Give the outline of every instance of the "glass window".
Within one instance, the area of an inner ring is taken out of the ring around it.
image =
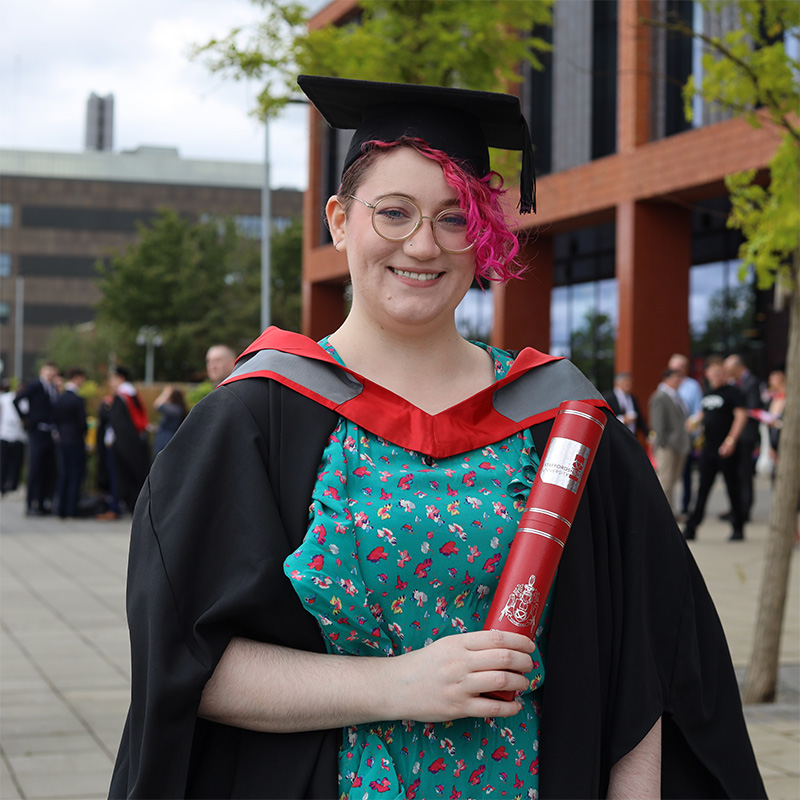
[[[489,342],[493,321],[493,298],[491,290],[487,288],[486,290],[473,286],[467,293],[455,311],[455,320],[457,329],[462,336],[468,339]]]
[[[8,253],[0,253],[0,277],[9,277],[11,274],[11,255]]]
[[[279,216],[274,216],[272,219],[272,230],[279,233],[284,231],[291,225],[292,219],[291,217]]]
[[[527,118],[538,122],[531,127],[534,132],[534,161],[537,175],[550,174],[552,167],[553,133],[552,129],[553,101],[553,51],[536,53],[543,67],[542,71],[527,67],[528,80],[527,85]],[[553,27],[549,26],[536,26],[533,31],[533,35],[552,45],[553,41]]]
[[[686,119],[684,111],[683,88],[693,70],[694,60],[697,55],[694,50],[694,39],[678,32],[666,31],[666,73],[663,84],[665,95],[665,134],[669,136],[689,129],[691,125]],[[678,19],[690,29],[695,21],[694,3],[690,0],[667,0],[666,9],[667,20]],[[699,18],[702,23],[702,13]]]
[[[8,203],[0,203],[0,228],[10,228],[13,224],[13,205]]]
[[[554,270],[554,287],[551,293],[551,329],[550,350],[552,354],[569,358],[601,389],[610,388],[613,380],[615,341],[618,315],[617,282],[614,276],[615,226],[612,222],[553,236]]]
[[[551,333],[550,352],[554,355],[568,357],[601,390],[609,389],[613,382],[615,347],[618,311],[617,300],[617,280],[613,278],[554,288],[551,295]]]
[[[592,62],[591,158],[596,159],[616,152],[616,119],[617,89],[617,41],[618,35],[617,0],[595,0],[593,7]]]
[[[0,302],[0,324],[6,324],[10,317],[10,304],[7,302]]]
[[[261,216],[251,215],[236,215],[235,220],[238,232],[247,238],[259,240],[262,238],[262,223]]]
[[[549,350],[552,355],[558,356],[569,357],[571,353],[570,342],[571,321],[570,312],[570,286],[558,286],[553,288],[551,295],[551,321],[550,344]]]
[[[724,355],[735,352],[745,355],[761,349],[764,344],[758,341],[756,319],[756,296],[753,273],[749,273],[744,281],[739,280],[740,261],[735,259],[691,267],[689,313],[693,354],[703,357],[713,353]]]

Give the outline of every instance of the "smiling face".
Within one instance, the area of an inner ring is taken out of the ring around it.
[[[340,252],[346,252],[353,288],[352,317],[387,328],[420,333],[442,326],[454,326],[454,311],[471,285],[475,272],[475,255],[471,252],[452,254],[441,250],[434,239],[431,222],[426,219],[415,233],[404,241],[388,241],[377,234],[371,223],[372,211],[361,202],[351,200],[346,206],[336,197],[329,199],[327,210],[331,232]],[[382,154],[367,171],[356,192],[363,201],[373,204],[385,196],[402,196],[414,201],[425,216],[433,218],[442,211],[458,205],[455,190],[446,183],[441,167],[434,161],[407,147],[399,147]]]

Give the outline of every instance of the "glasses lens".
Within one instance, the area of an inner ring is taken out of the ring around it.
[[[373,211],[373,224],[377,233],[386,239],[395,240],[401,240],[413,232],[420,220],[420,211],[414,204],[404,198],[391,196],[381,199],[376,205]]]
[[[435,222],[435,234],[438,244],[444,249],[455,252],[463,251],[470,248],[471,244],[467,239],[468,226],[466,213],[459,209],[447,209],[437,216]]]

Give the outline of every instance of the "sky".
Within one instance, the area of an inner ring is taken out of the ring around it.
[[[114,151],[130,150],[142,145],[176,147],[183,158],[262,162],[266,143],[263,124],[251,115],[260,86],[252,81],[236,81],[210,72],[200,61],[189,60],[189,47],[259,19],[259,8],[247,0],[53,0],[6,0],[0,4],[0,148],[78,152],[84,150],[86,106],[90,93],[114,95]],[[307,188],[307,107],[292,104],[269,126],[271,186],[275,187]]]

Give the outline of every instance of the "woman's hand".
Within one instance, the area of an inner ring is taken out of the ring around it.
[[[534,642],[524,635],[489,630],[446,636],[423,648],[386,660],[389,712],[386,719],[407,719],[425,722],[437,722],[468,717],[509,717],[521,710],[521,703],[485,697],[484,693],[498,691],[523,691],[529,688],[529,681],[524,675],[533,669],[531,654],[534,649]]]

